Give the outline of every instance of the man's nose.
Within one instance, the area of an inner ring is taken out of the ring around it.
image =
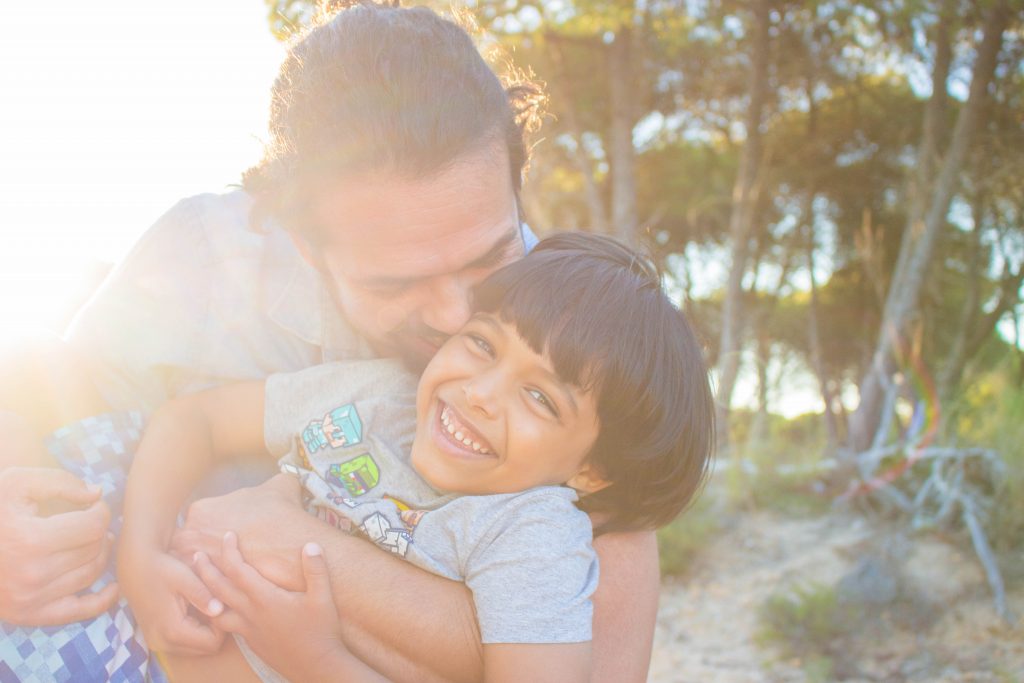
[[[470,317],[470,283],[464,279],[457,276],[442,276],[431,281],[425,295],[426,299],[423,303],[422,319],[424,324],[437,331],[449,336],[458,332]]]

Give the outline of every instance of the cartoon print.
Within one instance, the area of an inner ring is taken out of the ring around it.
[[[391,552],[403,557],[406,555],[411,538],[406,530],[392,528],[384,514],[377,512],[364,519],[360,527],[368,537],[380,547]]]
[[[412,534],[415,529],[427,511],[423,510],[418,510],[406,509],[400,511],[399,514],[401,520],[409,533]]]
[[[327,507],[318,505],[315,509],[317,517],[322,520],[344,532],[351,532],[354,528],[354,524],[350,519]]]
[[[297,435],[295,439],[296,452],[300,460],[303,467],[308,470],[312,470],[313,468],[310,462],[305,445],[301,438],[300,439]]]
[[[329,484],[344,487],[350,495],[355,497],[363,495],[376,486],[379,480],[379,469],[371,455],[367,453],[340,464],[332,464],[327,471],[327,480]]]
[[[387,494],[383,494],[381,498],[390,502],[394,504],[399,511],[403,511],[411,509],[409,505],[403,501]]]
[[[362,440],[363,430],[363,425],[354,404],[347,404],[331,410],[322,420],[312,420],[303,431],[301,437],[306,449],[310,453],[314,453],[327,447],[338,448],[359,444]]]

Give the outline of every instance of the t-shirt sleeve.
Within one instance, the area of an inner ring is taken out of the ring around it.
[[[591,544],[592,532],[589,518],[572,504],[572,494],[553,486],[521,493],[503,506],[501,516],[486,532],[466,560],[465,581],[473,593],[483,643],[559,643],[591,641],[593,611],[591,597],[598,583],[598,561]]]
[[[264,417],[264,440],[269,453],[279,456],[289,451],[297,434],[305,435],[311,420],[321,420],[330,414],[332,428],[314,430],[308,438],[331,439],[347,439],[350,443],[362,436],[362,431],[370,426],[363,423],[375,415],[374,406],[379,400],[401,405],[413,402],[417,379],[396,360],[382,359],[332,363],[315,366],[298,372],[271,375],[266,381]],[[353,406],[358,400],[359,410]]]

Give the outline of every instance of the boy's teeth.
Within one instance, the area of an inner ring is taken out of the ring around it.
[[[445,406],[441,414],[441,421],[448,433],[453,435],[456,440],[482,454],[491,454],[490,450],[479,443],[474,441],[468,436],[461,431],[457,431],[451,420],[450,413],[450,407]]]

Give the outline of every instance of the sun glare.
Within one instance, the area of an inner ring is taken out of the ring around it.
[[[284,49],[270,36],[263,3],[253,0],[177,0],[173,3],[145,3],[114,0],[98,4],[61,0],[43,3],[17,3],[5,9],[5,37],[0,43],[0,91],[5,94],[0,113],[0,342],[60,330],[72,310],[85,297],[108,266],[120,258],[149,225],[179,199],[200,192],[223,192],[258,155],[265,130],[269,90]]]

